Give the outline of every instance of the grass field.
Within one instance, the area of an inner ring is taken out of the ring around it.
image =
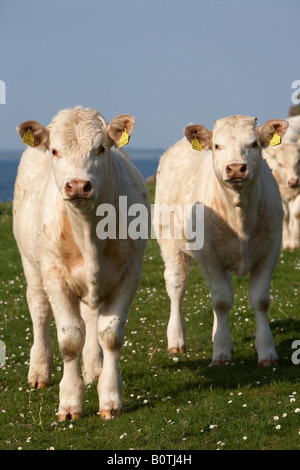
[[[30,389],[27,383],[29,354],[33,339],[31,322],[25,298],[26,284],[19,256],[12,233],[11,203],[2,203],[0,207],[0,340],[6,344],[6,362],[0,369],[0,449],[23,449],[140,450],[255,450],[300,450],[300,366],[292,362],[292,343],[300,338],[300,251],[282,251],[272,283],[270,315],[270,322],[280,360],[278,366],[265,369],[258,367],[254,345],[255,325],[254,316],[249,306],[247,292],[247,279],[234,278],[235,302],[230,317],[230,324],[234,347],[232,362],[226,366],[210,367],[212,352],[211,334],[213,318],[208,290],[203,277],[196,264],[192,262],[187,294],[183,303],[187,343],[187,353],[182,356],[170,356],[167,351],[166,331],[168,319],[169,303],[164,284],[163,265],[156,240],[150,240],[145,258],[142,283],[131,309],[120,359],[120,368],[123,384],[124,411],[121,417],[102,422],[98,413],[98,399],[96,385],[86,387],[84,399],[84,418],[78,421],[57,423],[59,385],[62,375],[62,358],[58,348],[54,322],[51,327],[54,353],[54,368],[51,386],[43,390]],[[149,186],[152,196],[155,187]]]

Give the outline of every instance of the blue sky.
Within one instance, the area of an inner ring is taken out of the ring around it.
[[[182,129],[190,123],[200,123],[212,129],[214,120],[233,114],[256,116],[261,124],[271,118],[286,118],[291,104],[292,82],[300,78],[299,55],[300,36],[299,31],[300,0],[126,0],[0,0],[0,79],[6,83],[6,104],[0,104],[0,149],[19,149],[23,146],[15,130],[19,122],[32,118],[46,125],[60,109],[79,105],[98,109],[109,122],[117,114],[130,113],[136,117],[136,126],[129,145],[135,148],[167,148],[183,136]]]

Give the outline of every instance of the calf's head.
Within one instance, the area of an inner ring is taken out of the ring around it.
[[[300,186],[300,145],[296,143],[284,143],[279,147],[275,147],[268,149],[267,153],[268,157],[268,161],[279,184],[285,188],[294,189],[298,194]]]
[[[35,121],[27,121],[20,124],[17,129],[24,142],[34,147],[38,147],[44,150],[52,160],[52,167],[57,187],[63,199],[78,207],[85,207],[88,202],[98,200],[109,180],[111,168],[110,150],[113,145],[119,146],[119,141],[125,130],[129,138],[132,132],[135,122],[134,118],[129,115],[119,115],[108,125],[102,115],[93,109],[77,107],[60,111],[47,128]]]
[[[244,116],[231,116],[215,121],[213,132],[201,125],[190,125],[184,129],[184,133],[187,139],[193,144],[195,141],[200,143],[202,149],[207,150],[212,150],[212,154],[214,169],[217,178],[222,185],[228,186],[235,190],[240,190],[248,185],[251,181],[255,181],[259,173],[262,158],[261,153],[261,148],[267,146],[273,138],[274,134],[282,138],[288,127],[288,122],[284,120],[273,119],[268,121],[260,128],[257,125],[256,118]]]

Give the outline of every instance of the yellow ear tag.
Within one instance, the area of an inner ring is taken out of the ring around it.
[[[272,148],[273,147],[280,144],[281,143],[281,139],[277,132],[278,131],[276,131],[271,140],[269,144]]]
[[[34,144],[34,139],[31,128],[30,126],[24,134],[22,139],[24,143],[32,147],[34,147],[35,143]]]
[[[195,150],[202,151],[202,147],[197,137],[196,137],[192,140],[191,145],[192,143],[192,148]]]
[[[120,148],[125,145],[128,144],[129,140],[129,137],[127,133],[126,128],[125,128],[123,132],[119,141],[119,148]]]

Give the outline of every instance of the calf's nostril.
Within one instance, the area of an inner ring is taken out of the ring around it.
[[[86,183],[83,188],[83,191],[86,193],[90,192],[92,189],[92,185],[89,181],[87,182]]]

